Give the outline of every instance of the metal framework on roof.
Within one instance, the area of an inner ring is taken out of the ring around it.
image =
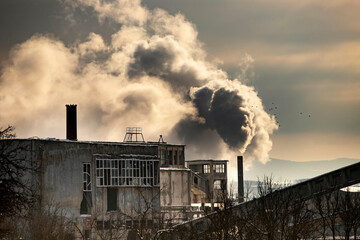
[[[126,129],[126,133],[123,142],[140,142],[144,143],[145,141],[142,132],[142,128],[140,127],[127,127]]]

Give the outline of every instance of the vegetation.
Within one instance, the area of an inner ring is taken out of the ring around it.
[[[235,202],[233,197],[225,194],[222,196],[222,200],[223,209],[216,214],[210,214],[200,221],[194,221],[190,224],[184,225],[176,228],[174,234],[180,239],[210,239],[229,240],[236,239],[245,240],[266,239],[271,240],[284,239],[288,240],[307,239],[357,239],[357,233],[360,226],[360,193],[348,192],[338,190],[310,199],[305,200],[300,196],[295,193],[286,192],[278,193],[280,189],[287,186],[274,184],[273,178],[265,177],[262,181],[258,181],[258,192],[256,197],[249,203],[234,207]]]
[[[33,203],[34,197],[30,183],[26,179],[26,175],[37,170],[24,161],[24,157],[21,153],[21,148],[11,143],[13,143],[12,139],[15,138],[14,127],[9,125],[6,129],[0,128],[0,139],[6,139],[6,141],[1,141],[0,144],[0,237],[7,235],[12,230],[5,223],[6,220],[13,217],[20,216],[26,212],[26,209],[29,209]]]

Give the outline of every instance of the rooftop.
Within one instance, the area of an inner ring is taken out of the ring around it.
[[[229,160],[220,160],[208,159],[204,159],[202,160],[186,160],[186,162],[229,162]]]

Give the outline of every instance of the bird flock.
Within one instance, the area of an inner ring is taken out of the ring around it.
[[[268,112],[274,116],[277,124],[280,129],[281,126],[279,120],[278,113],[278,109],[279,107],[273,102],[272,102],[270,107],[268,108]],[[301,111],[302,112],[298,112],[299,116],[300,116],[302,117],[307,116],[307,118],[311,118],[311,114],[307,113],[305,113]]]

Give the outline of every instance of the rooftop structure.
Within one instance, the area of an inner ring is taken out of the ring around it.
[[[123,142],[145,142],[142,132],[142,128],[138,127],[127,127],[126,129],[126,133]]]

